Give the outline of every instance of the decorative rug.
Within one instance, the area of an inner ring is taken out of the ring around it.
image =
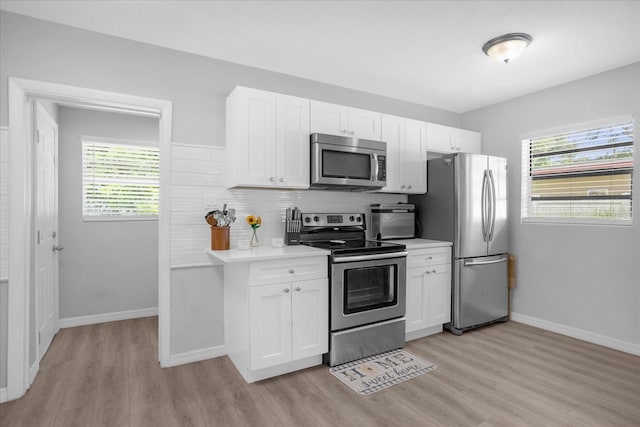
[[[330,369],[331,374],[360,394],[368,395],[436,369],[435,365],[421,359],[402,349],[398,349],[332,367]]]

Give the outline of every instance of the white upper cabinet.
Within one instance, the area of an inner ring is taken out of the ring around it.
[[[245,87],[237,87],[227,98],[226,144],[228,153],[227,162],[227,187],[305,188],[309,188],[309,100]]]
[[[466,152],[467,153],[481,153],[481,133],[441,125],[429,123],[427,125],[427,150],[435,152],[444,153]]]
[[[321,133],[381,141],[381,113],[354,108],[312,100],[310,103],[310,127],[311,133]]]
[[[390,115],[382,114],[381,125],[382,130],[381,135],[383,141],[387,143],[387,185],[380,191],[395,193],[420,194],[426,193],[427,186],[426,177],[426,129],[427,123]]]

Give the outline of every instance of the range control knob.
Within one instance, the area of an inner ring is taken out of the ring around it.
[[[321,219],[317,216],[314,216],[313,219],[314,222],[317,222]]]
[[[355,217],[354,216],[350,216],[349,219],[352,223],[355,219]]]
[[[356,219],[357,222],[361,222],[361,217],[358,216]]]
[[[311,222],[311,218],[309,217],[305,217],[304,221],[306,222],[304,223],[308,223]]]

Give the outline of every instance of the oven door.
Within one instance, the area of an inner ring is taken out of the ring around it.
[[[405,316],[406,300],[406,251],[397,253],[339,257],[334,258],[331,267],[331,330],[335,331]]]

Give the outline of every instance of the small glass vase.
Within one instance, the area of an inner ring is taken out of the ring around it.
[[[257,236],[256,229],[253,229],[252,231],[252,235],[250,241],[250,247],[258,247],[259,245],[259,241]]]

